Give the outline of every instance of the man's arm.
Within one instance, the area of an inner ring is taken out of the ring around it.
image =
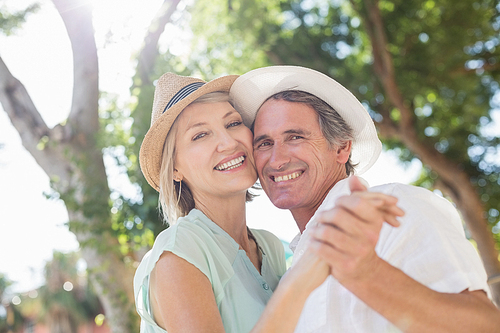
[[[383,195],[376,196],[362,185],[356,177],[351,177],[350,182],[352,194],[338,200],[335,208],[320,215],[318,226],[311,231],[312,241],[311,248],[330,264],[333,276],[350,291],[369,306],[405,332],[495,332],[500,326],[500,312],[488,299],[483,291],[465,291],[455,294],[441,293],[434,291],[411,278],[403,272],[380,258],[374,250],[384,220],[397,227],[396,217],[402,215],[396,206],[397,198],[392,200]]]
[[[397,268],[378,257],[378,263],[370,273],[360,279],[344,280],[343,285],[369,306],[402,330],[408,332],[498,332],[500,325],[500,313],[490,301],[484,291],[464,291],[458,294],[442,293],[434,291],[414,280]]]

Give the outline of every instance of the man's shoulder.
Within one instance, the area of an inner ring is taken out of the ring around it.
[[[417,186],[399,183],[389,183],[387,184],[379,185],[369,188],[369,191],[374,192],[379,192],[397,197],[400,204],[408,204],[415,207],[422,204],[427,205],[431,205],[435,209],[445,209],[454,211],[455,209],[449,200],[425,188]]]

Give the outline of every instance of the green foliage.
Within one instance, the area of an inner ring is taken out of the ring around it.
[[[38,315],[41,320],[45,320],[51,315],[63,309],[68,312],[69,316],[74,323],[82,323],[94,318],[100,311],[100,304],[95,294],[91,288],[86,273],[78,268],[79,254],[75,252],[69,253],[62,253],[57,251],[53,253],[53,259],[45,265],[45,275],[46,283],[38,289],[38,297],[41,304]]]
[[[18,31],[25,22],[27,17],[31,14],[36,12],[40,7],[39,3],[35,3],[27,7],[26,9],[13,12],[10,11],[5,4],[0,5],[0,33],[1,33],[7,36],[14,34]]]
[[[9,287],[14,283],[6,277],[3,273],[0,273],[0,333],[7,333],[9,330],[9,328],[17,330],[21,329],[24,318],[16,306],[9,301],[7,301],[7,295],[9,291]],[[12,295],[9,296],[12,297]]]
[[[393,59],[398,86],[408,107],[414,111],[414,123],[421,141],[437,150],[466,171],[486,206],[485,214],[492,227],[499,222],[500,182],[498,175],[500,171],[498,129],[493,136],[484,130],[492,125],[491,108],[499,108],[500,100],[498,96],[500,65],[500,42],[499,38],[500,20],[498,1],[488,0],[418,0],[414,1],[382,0],[378,2],[387,38],[387,48]],[[237,1],[199,0],[192,14],[192,25],[196,35],[197,45],[203,45],[211,57],[204,62],[226,64],[227,71],[237,73],[268,64],[289,64],[310,67],[330,75],[351,90],[367,107],[375,121],[382,121],[382,114],[388,113],[395,124],[399,121],[399,111],[391,106],[379,80],[374,72],[370,40],[363,17],[368,14],[363,0],[317,0],[261,1],[241,0]],[[398,140],[388,138],[383,140],[386,148],[396,150],[402,161],[411,161],[415,156]],[[433,189],[438,175],[424,168],[419,184]],[[492,229],[498,238],[499,225]]]
[[[273,1],[257,0],[253,1],[241,0],[198,0],[190,11],[192,16],[191,25],[194,34],[192,51],[189,58],[195,69],[210,79],[225,74],[242,73],[256,67],[270,65],[267,55],[268,47],[275,38],[276,28],[283,20],[280,7],[280,1]],[[255,44],[260,47],[251,49]],[[248,28],[252,29],[252,33],[248,33]]]
[[[61,324],[60,320],[67,320],[72,331],[76,332],[76,328],[79,324],[87,322],[94,319],[101,311],[101,306],[95,294],[90,286],[86,272],[78,268],[78,263],[81,257],[77,252],[67,253],[56,252],[53,253],[53,259],[45,265],[45,284],[36,290],[18,295],[21,301],[20,305],[14,307],[18,314],[17,315],[48,324],[50,329],[51,324]],[[1,331],[1,321],[0,319],[0,333]]]

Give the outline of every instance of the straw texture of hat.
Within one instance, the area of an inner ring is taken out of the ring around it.
[[[246,126],[251,127],[257,112],[266,99],[277,93],[288,90],[295,90],[307,92],[318,97],[330,105],[347,123],[353,130],[354,138],[351,153],[351,160],[358,175],[368,170],[377,160],[382,149],[382,145],[378,137],[373,121],[367,111],[355,96],[348,90],[336,81],[326,75],[311,69],[297,66],[271,66],[256,69],[240,76],[233,84],[230,91],[230,97],[234,104],[235,109],[240,113]]]
[[[202,80],[197,78],[182,76],[172,73],[166,73],[158,79],[155,90],[152,112],[151,125],[141,145],[139,157],[140,165],[142,171],[149,184],[159,192],[160,173],[164,143],[168,133],[177,116],[192,102],[203,95],[213,92],[228,92],[232,84],[238,76],[232,75],[221,77],[208,82]]]

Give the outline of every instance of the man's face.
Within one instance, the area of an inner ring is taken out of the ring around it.
[[[290,209],[293,214],[295,209],[304,209],[313,213],[319,206],[330,189],[337,181],[346,177],[344,162],[348,160],[350,147],[345,149],[331,148],[321,132],[316,111],[306,104],[271,99],[264,103],[257,114],[254,126],[254,158],[262,187],[275,206],[282,209]]]

